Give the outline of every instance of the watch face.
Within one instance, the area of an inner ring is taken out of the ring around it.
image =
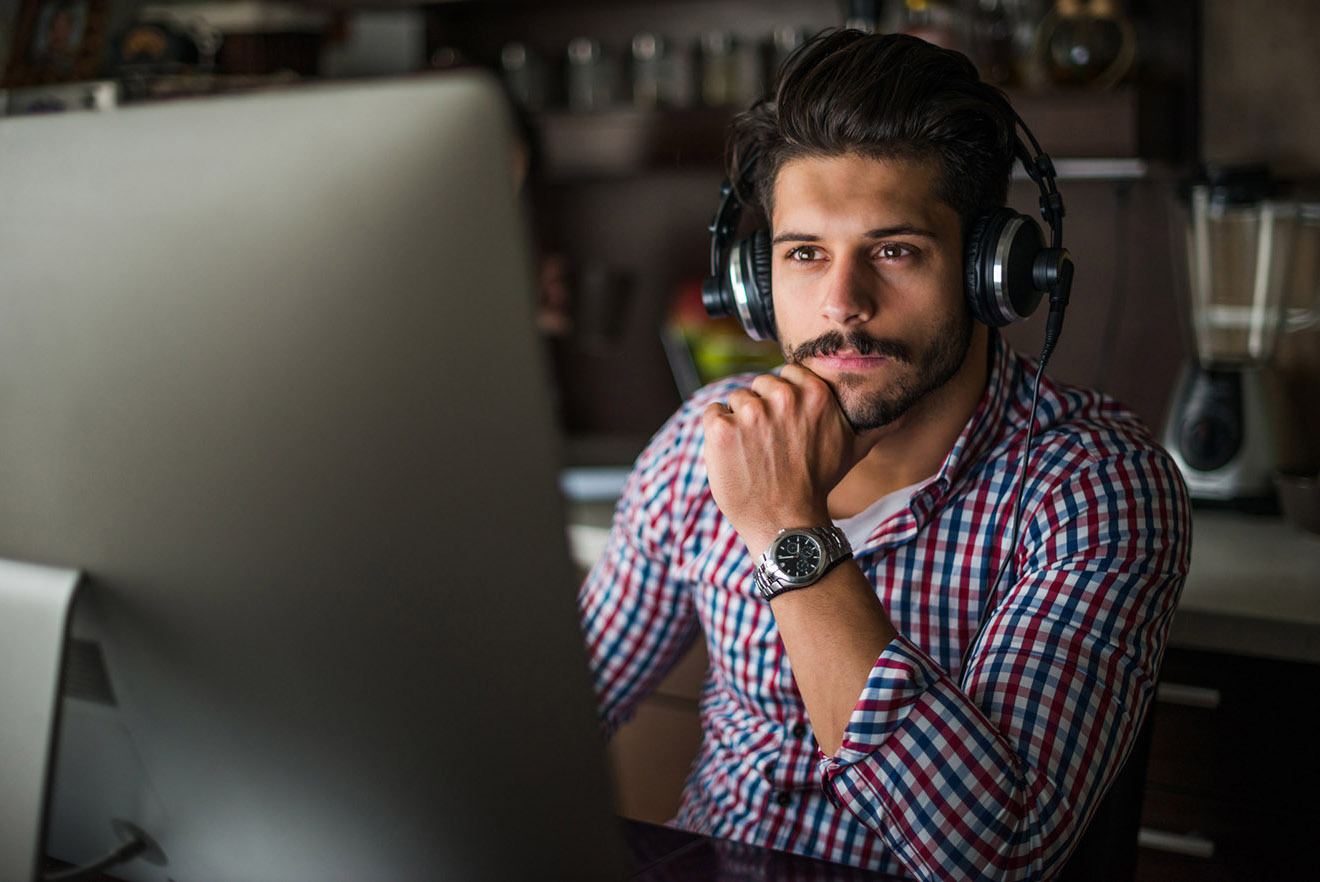
[[[814,575],[822,561],[822,548],[819,542],[811,536],[801,533],[791,533],[784,536],[776,547],[773,556],[774,562],[788,579],[804,579]]]

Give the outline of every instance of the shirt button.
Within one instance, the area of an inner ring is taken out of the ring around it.
[[[775,796],[775,800],[780,806],[784,806],[786,807],[792,803],[792,796],[789,792],[783,791],[778,791]]]
[[[793,727],[791,731],[794,736],[798,738],[804,738],[807,734],[807,726],[803,723],[798,723]]]

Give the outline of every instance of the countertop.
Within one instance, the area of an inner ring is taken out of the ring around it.
[[[1320,536],[1305,532],[1276,516],[1242,514],[1224,510],[1196,508],[1193,512],[1192,556],[1189,574],[1170,635],[1172,646],[1227,652],[1310,663],[1320,663]]]

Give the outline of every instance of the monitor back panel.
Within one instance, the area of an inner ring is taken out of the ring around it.
[[[50,834],[52,852],[85,861],[114,846],[113,819],[150,831],[171,862],[163,868],[140,861],[120,870],[127,878],[193,880],[584,878],[614,875],[608,790],[573,603],[573,578],[554,475],[559,461],[549,383],[534,330],[527,242],[512,178],[508,125],[494,85],[463,75],[0,122],[0,556],[85,570],[88,576],[73,635],[106,675],[108,693],[66,700]]]

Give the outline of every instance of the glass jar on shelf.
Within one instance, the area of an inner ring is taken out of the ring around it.
[[[570,110],[576,113],[587,113],[607,109],[613,100],[613,72],[610,60],[601,43],[593,38],[582,36],[571,39],[567,46],[567,73],[566,78],[568,105]]]
[[[642,31],[633,36],[630,47],[630,74],[633,106],[643,109],[669,108],[682,106],[680,68],[670,43],[664,36],[650,31]]]
[[[1058,0],[1042,21],[1037,34],[1035,53],[1039,64],[1050,81],[1057,85],[1078,86],[1100,89],[1111,87],[1121,81],[1133,67],[1137,54],[1136,33],[1118,0]]]
[[[702,33],[699,44],[700,66],[700,96],[702,104],[709,107],[725,107],[742,105],[746,94],[745,52],[738,39],[732,32],[723,30],[712,30]]]
[[[1017,86],[1029,83],[1032,78],[1032,47],[1037,29],[1049,0],[974,0],[969,9],[968,33],[969,53],[978,66],[984,79],[999,86]]]

